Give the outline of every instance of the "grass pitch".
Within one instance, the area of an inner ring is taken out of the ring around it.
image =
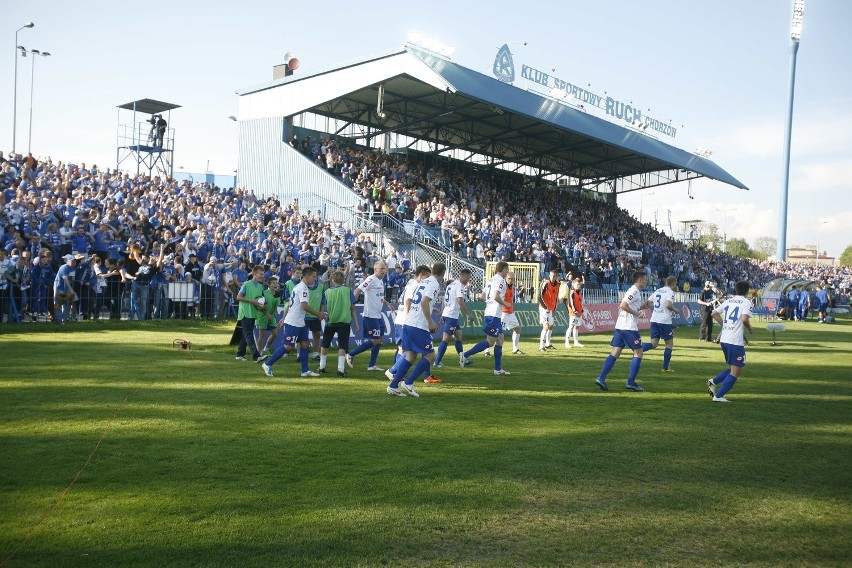
[[[528,355],[503,357],[509,377],[493,377],[491,360],[476,356],[474,368],[458,369],[451,345],[440,385],[417,384],[420,399],[387,397],[383,374],[366,372],[367,353],[358,357],[348,379],[334,377],[335,357],[328,358],[332,377],[301,379],[292,356],[275,365],[276,378],[265,378],[258,364],[236,362],[228,342],[233,324],[113,323],[84,322],[62,327],[4,327],[0,336],[0,564],[11,566],[522,566],[722,566],[848,566],[852,555],[852,321],[846,318],[833,325],[791,321],[774,348],[764,323],[757,323],[746,367],[727,404],[712,404],[703,384],[725,366],[717,345],[697,342],[697,327],[677,329],[671,375],[660,374],[662,347],[646,354],[639,378],[645,394],[621,390],[629,359],[624,354],[609,377],[611,392],[602,394],[593,383],[608,349],[609,335],[583,336],[584,349],[564,350],[558,333],[555,352],[539,355],[536,337],[522,343]],[[191,352],[171,348],[175,337],[193,341]],[[387,348],[378,363],[388,367],[393,352]]]

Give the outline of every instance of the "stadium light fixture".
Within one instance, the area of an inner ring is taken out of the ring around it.
[[[643,133],[648,129],[648,124],[638,119],[634,119],[631,123],[631,126],[636,130]]]
[[[16,150],[16,129],[17,107],[17,80],[18,58],[17,52],[19,48],[22,49],[18,44],[18,33],[24,29],[33,28],[35,24],[31,20],[16,30],[15,35],[15,49],[14,82],[13,109],[13,122],[12,149],[12,153],[14,154]]]
[[[786,257],[787,215],[789,187],[789,178],[793,114],[795,85],[796,61],[803,24],[805,0],[794,0],[791,31],[791,43],[790,47],[791,59],[789,82],[788,104],[786,126],[785,130],[783,176],[779,217],[776,256],[776,261],[784,261]]]
[[[41,51],[37,49],[31,49],[27,52],[32,55],[31,62],[31,90],[30,94],[29,117],[28,140],[28,153],[31,153],[32,130],[33,108],[34,84],[34,68],[37,57],[35,56],[47,57],[51,56],[51,53],[46,51]],[[21,46],[22,56],[26,56],[27,51]]]
[[[798,42],[801,37],[803,22],[805,0],[794,0],[793,15],[791,31],[791,39]]]

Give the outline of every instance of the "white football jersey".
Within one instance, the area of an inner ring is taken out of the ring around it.
[[[743,315],[750,316],[752,312],[752,304],[750,300],[741,296],[735,296],[725,301],[714,311],[722,316],[723,321],[720,342],[735,345],[744,345],[744,326],[741,320]]]
[[[374,275],[371,275],[366,278],[359,285],[364,298],[363,317],[376,318],[381,318],[385,289],[383,281]]]
[[[309,302],[309,290],[307,286],[304,282],[300,282],[293,289],[290,299],[290,306],[284,321],[285,324],[297,327],[305,327],[305,317],[306,313],[301,304],[303,302]]]
[[[413,298],[414,292],[420,284],[415,278],[411,278],[407,283],[403,293],[400,298],[400,301],[395,318],[394,323],[400,325],[404,325],[407,315],[405,308],[405,300],[408,299]]]
[[[465,287],[459,280],[455,280],[447,286],[444,296],[444,306],[442,314],[443,318],[449,318],[458,319],[460,314],[461,309],[458,302],[459,299],[464,297]]]
[[[429,298],[430,302],[440,295],[440,285],[434,277],[430,276],[419,284],[413,293],[409,312],[405,321],[405,325],[429,331],[428,321],[423,311],[423,307],[422,302],[424,298]]]
[[[618,317],[616,322],[615,329],[629,330],[638,331],[638,318],[620,308],[619,309]],[[641,291],[637,286],[633,285],[626,293],[622,301],[628,304],[631,309],[638,312],[643,301],[641,295]]]
[[[486,306],[484,312],[484,316],[491,317],[501,317],[502,313],[501,304],[497,302],[496,298],[504,298],[507,285],[505,278],[499,274],[495,274],[489,281],[486,287]]]
[[[651,296],[653,311],[650,321],[655,323],[672,324],[672,312],[666,306],[668,301],[674,305],[674,292],[668,287],[664,286],[656,290]]]

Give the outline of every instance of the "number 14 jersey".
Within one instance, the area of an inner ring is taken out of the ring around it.
[[[743,315],[750,316],[752,305],[750,300],[741,296],[734,296],[721,304],[715,311],[721,315],[723,319],[722,331],[720,337],[720,342],[733,345],[744,345],[744,327],[741,319]]]

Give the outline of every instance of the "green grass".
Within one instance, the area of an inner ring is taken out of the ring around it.
[[[94,565],[99,566],[520,566],[592,565],[597,566],[848,566],[852,555],[852,322],[847,317],[833,326],[791,322],[775,348],[760,322],[742,375],[726,405],[711,403],[703,383],[725,366],[718,346],[696,342],[697,328],[678,329],[672,376],[659,374],[662,349],[647,354],[639,378],[647,393],[620,391],[628,363],[624,356],[610,376],[611,393],[600,393],[593,383],[608,348],[609,335],[583,336],[584,348],[537,354],[537,336],[523,343],[530,355],[504,357],[510,377],[493,377],[490,361],[477,356],[474,368],[443,368],[441,385],[417,384],[421,399],[387,397],[382,373],[366,373],[366,354],[358,358],[351,378],[299,379],[293,358],[277,363],[275,379],[265,378],[256,363],[236,363],[227,344],[232,325],[156,323],[80,323],[59,328],[36,325],[3,328],[0,338],[0,562],[34,529],[32,537],[10,560],[8,566]],[[59,505],[39,524],[103,437],[96,453]],[[187,338],[195,344],[190,352],[170,348],[174,338]],[[392,351],[385,350],[378,364],[388,366]]]

